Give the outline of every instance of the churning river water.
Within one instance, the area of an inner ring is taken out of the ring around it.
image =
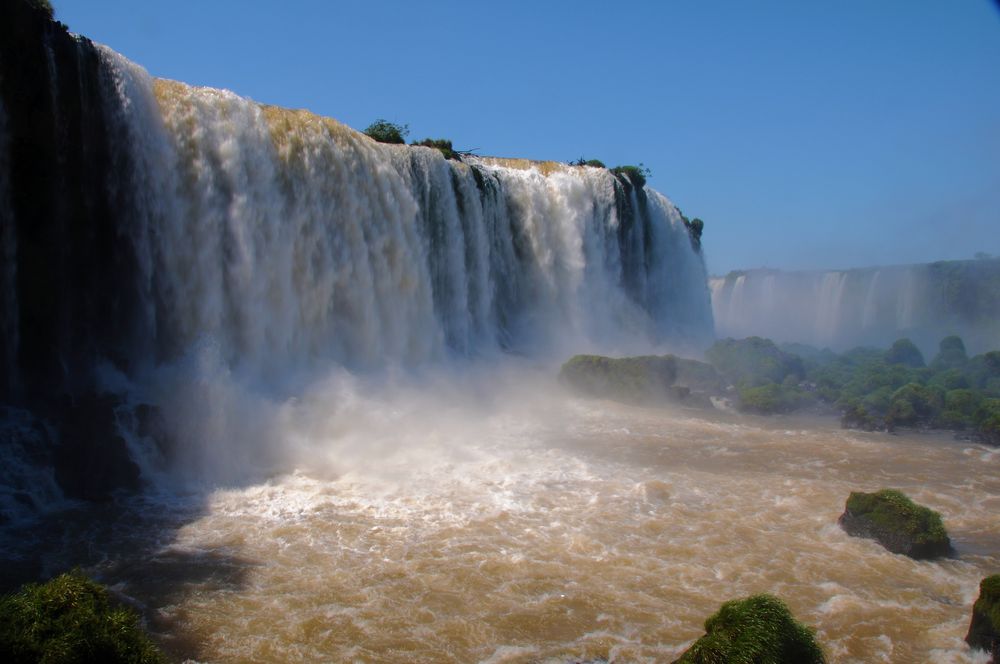
[[[981,577],[1000,570],[1000,451],[942,435],[865,433],[840,430],[832,419],[766,419],[697,411],[640,408],[534,390],[477,408],[462,399],[413,393],[324,411],[304,403],[293,435],[322,439],[323,463],[308,464],[266,481],[187,495],[166,492],[103,511],[72,512],[59,518],[59,541],[42,558],[53,573],[69,561],[85,559],[86,569],[136,604],[172,656],[206,662],[559,662],[605,658],[615,662],[670,662],[703,633],[703,621],[728,599],[766,591],[785,599],[798,618],[814,628],[831,662],[984,662],[963,643]],[[836,522],[850,491],[895,487],[942,513],[958,554],[954,559],[918,562],[842,533]]]

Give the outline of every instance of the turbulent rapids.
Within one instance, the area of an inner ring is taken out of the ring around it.
[[[818,635],[832,661],[977,661],[961,641],[977,582],[1000,563],[995,517],[1000,493],[996,451],[959,441],[845,432],[821,422],[765,422],[722,412],[635,408],[574,398],[556,383],[555,367],[573,353],[592,350],[617,354],[703,348],[713,337],[713,317],[701,246],[667,198],[607,169],[484,157],[447,161],[436,149],[379,144],[331,119],[253,102],[230,92],[156,79],[111,50],[76,37],[15,1],[0,22],[0,375],[0,534],[4,588],[80,565],[138,609],[172,659],[220,662],[362,661],[463,662],[670,661],[702,633],[702,621],[727,599],[758,592],[778,593]],[[848,492],[897,485],[943,514],[960,557],[918,564],[846,535],[834,524]]]

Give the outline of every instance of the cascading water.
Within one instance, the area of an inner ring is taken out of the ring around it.
[[[27,2],[0,3],[0,96],[7,139],[0,137],[0,211],[5,375],[21,381],[2,385],[0,435],[0,586],[46,578],[77,564],[133,602],[173,661],[357,661],[453,662],[674,661],[724,599],[774,591],[816,632],[831,661],[976,661],[962,641],[979,578],[998,569],[996,453],[970,445],[922,436],[863,434],[823,422],[813,426],[578,400],[558,389],[549,363],[583,348],[629,351],[711,337],[712,320],[702,259],[671,203],[601,169],[486,158],[449,162],[431,149],[378,145],[329,119],[252,103],[229,93],[156,80],[107,49],[71,36]],[[943,513],[960,557],[937,564],[916,564],[836,528],[848,492],[885,484],[898,487]],[[716,307],[742,318],[754,312],[757,293],[771,312],[794,307],[780,274],[760,284],[749,274],[711,286]],[[60,495],[106,501],[110,488],[136,486],[134,460],[164,490],[50,512],[34,527],[13,520],[26,505],[65,505]],[[847,321],[855,298],[867,299],[873,327],[898,312],[882,298],[891,270],[862,290],[850,274],[829,290]],[[815,299],[821,279],[805,279],[802,292]]]
[[[357,372],[433,365],[465,358],[497,357],[508,352],[556,361],[578,350],[635,351],[667,344],[700,347],[713,333],[704,261],[675,207],[665,198],[605,169],[472,156],[449,162],[435,149],[380,144],[328,118],[254,103],[229,92],[155,79],[116,52],[81,39],[67,39],[46,23],[35,57],[13,71],[12,89],[35,85],[47,100],[38,115],[46,124],[46,141],[34,153],[21,144],[0,154],[18,192],[32,169],[39,175],[4,214],[5,264],[3,338],[9,399],[28,402],[37,395],[111,389],[160,404],[171,422],[173,446],[230,449],[234,437],[258,459],[268,458],[263,425],[219,426],[221,405],[287,398],[334,368]],[[17,107],[13,120],[21,134],[34,123],[27,109]],[[45,223],[31,226],[28,213],[41,197],[50,203],[36,211]],[[177,465],[217,465],[201,454]],[[35,235],[26,246],[14,247],[21,228]],[[27,328],[43,331],[18,345]],[[203,418],[191,417],[222,398]]]
[[[977,260],[822,272],[784,272],[772,270],[752,270],[710,280],[716,332],[719,337],[762,336],[785,342],[798,342],[842,350],[859,345],[887,346],[900,337],[907,336],[920,346],[926,355],[933,356],[942,337],[953,334],[959,334],[973,353],[994,349],[1000,340],[1000,259]]]

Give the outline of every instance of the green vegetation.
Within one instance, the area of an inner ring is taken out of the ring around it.
[[[845,511],[840,520],[841,524],[849,534],[876,539],[891,551],[917,558],[927,558],[947,555],[950,550],[950,540],[940,515],[935,511],[915,503],[899,490],[883,489],[874,493],[852,492],[846,502]]]
[[[847,500],[846,509],[856,516],[866,515],[876,524],[904,532],[916,538],[918,542],[928,542],[946,540],[948,536],[939,513],[928,508],[918,505],[900,491],[893,489],[883,489],[874,493],[852,492]]]
[[[652,175],[651,170],[640,162],[639,166],[631,165],[620,165],[610,169],[611,172],[621,180],[628,182],[637,189],[641,189],[645,186],[647,178]]]
[[[820,350],[799,344],[786,344],[779,348],[769,340],[756,337],[720,340],[706,351],[706,358],[735,389],[740,397],[738,405],[742,410],[764,414],[790,411],[814,404],[822,404],[840,411],[844,428],[891,431],[898,427],[934,428],[969,431],[986,443],[1000,444],[1000,350],[968,358],[961,338],[952,336],[942,340],[939,352],[929,366],[924,366],[923,355],[909,339],[899,339],[887,350],[859,347],[839,355],[827,349]]]
[[[972,619],[969,630],[965,640],[971,647],[985,650],[993,655],[993,662],[1000,661],[1000,615],[1000,575],[993,575],[982,579],[980,586],[980,594],[974,605]]]
[[[600,168],[607,168],[605,164],[601,161],[596,159],[586,159],[581,156],[578,160],[569,162],[570,165],[575,166],[588,166]]]
[[[436,139],[426,138],[421,141],[413,142],[412,145],[428,147],[437,149],[441,152],[445,159],[456,160],[460,160],[458,153],[453,150],[452,141],[447,139]]]
[[[584,395],[630,402],[651,402],[679,395],[672,388],[677,376],[677,366],[673,356],[642,356],[618,359],[592,355],[575,355],[561,367],[559,380]]]
[[[384,119],[377,119],[364,130],[364,133],[373,139],[379,142],[391,144],[405,144],[405,138],[409,133],[408,125],[402,125],[390,122]]]
[[[75,571],[57,577],[44,584],[28,584],[17,593],[0,598],[0,660],[10,664],[25,664],[39,662],[50,664],[150,664],[164,662],[164,658],[141,629],[138,616],[130,610],[114,604],[103,587]]]
[[[723,663],[764,664],[821,664],[825,659],[812,631],[794,618],[789,609],[781,600],[771,595],[763,594],[727,602],[705,622],[706,635],[699,639],[677,660],[678,664],[719,664]]]
[[[925,367],[925,362],[922,354],[913,342],[906,338],[902,338],[893,343],[892,347],[885,353],[884,359],[887,364],[901,364],[913,368]]]

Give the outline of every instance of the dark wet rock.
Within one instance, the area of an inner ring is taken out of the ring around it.
[[[139,469],[130,457],[126,442],[119,431],[115,411],[122,403],[116,396],[108,394],[86,394],[67,401],[58,416],[59,440],[55,450],[53,461],[56,480],[66,497],[92,501],[108,501],[117,490],[135,491],[141,486]]]
[[[980,586],[980,595],[974,605],[970,628],[965,640],[973,648],[983,650],[991,654],[991,664],[1000,664],[1000,575],[993,575],[982,579]]]
[[[891,489],[884,489],[874,493],[852,492],[847,500],[845,510],[837,522],[849,535],[876,540],[891,552],[917,559],[931,559],[950,555],[952,551],[951,544],[940,515],[929,508],[916,504],[901,492]]]
[[[823,664],[825,657],[811,629],[796,620],[784,602],[774,596],[763,594],[727,602],[705,622],[706,634],[697,640],[674,664],[714,664],[726,662],[754,662],[778,664]]]

